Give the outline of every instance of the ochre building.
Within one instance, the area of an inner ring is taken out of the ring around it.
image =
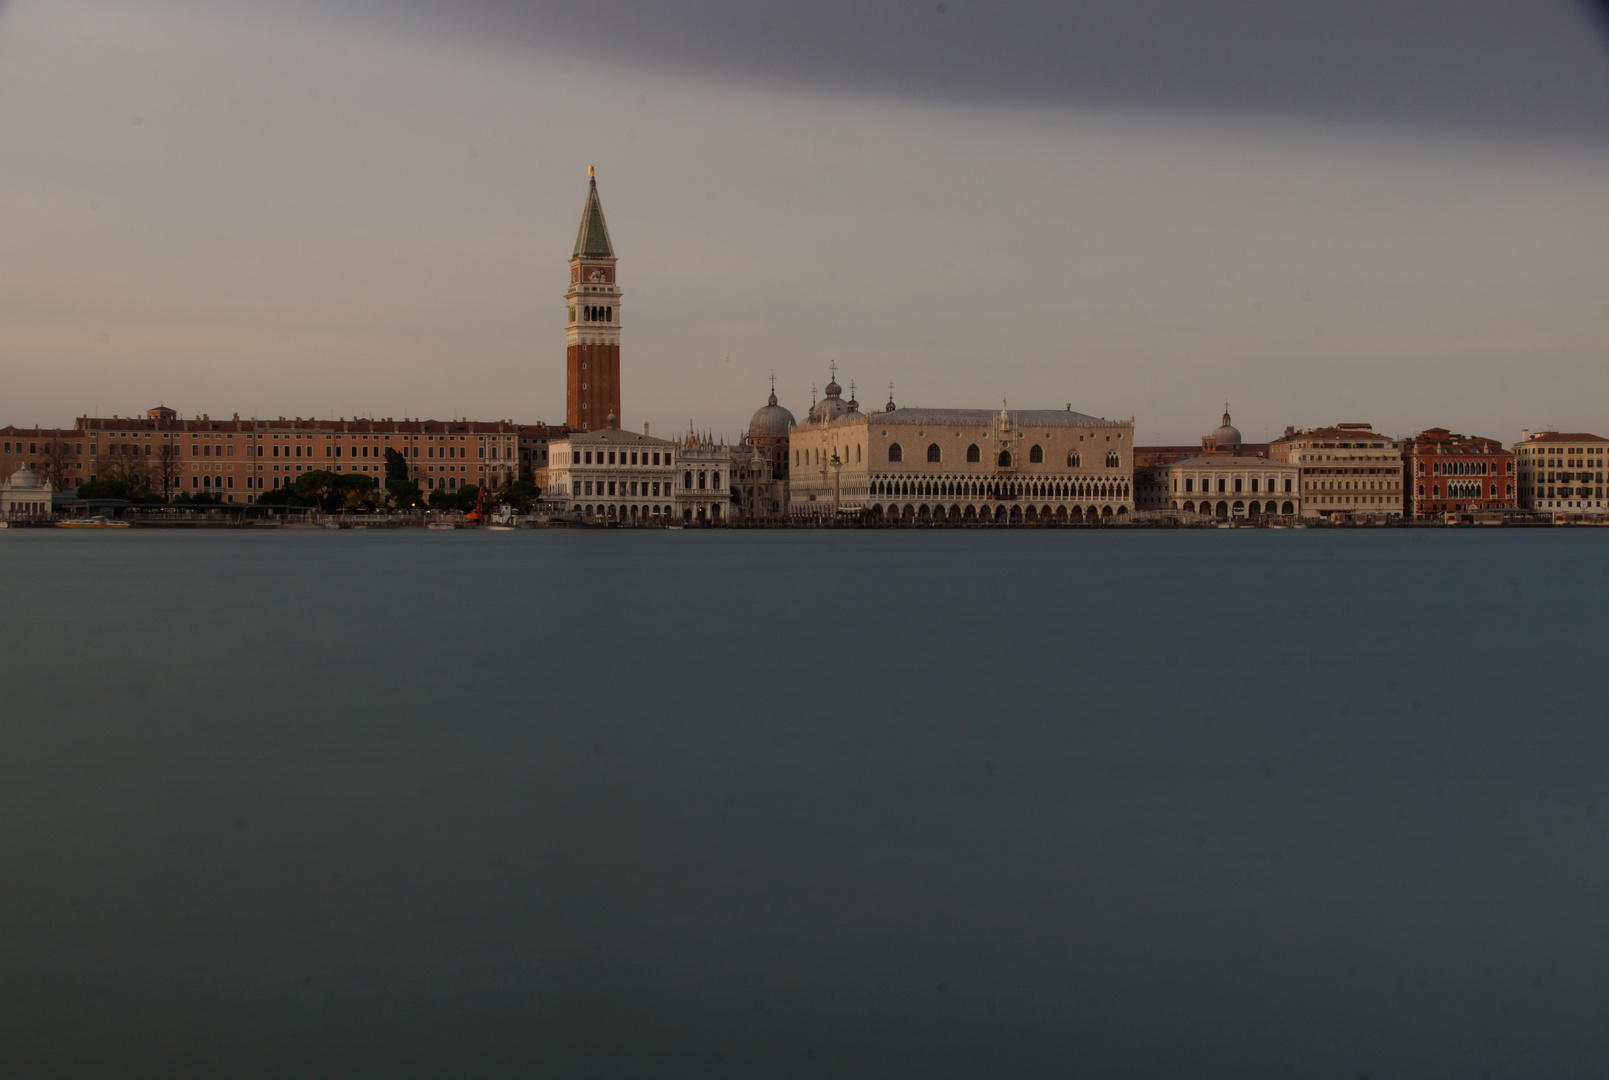
[[[1403,515],[1403,461],[1395,441],[1372,430],[1372,425],[1364,423],[1344,423],[1329,427],[1299,430],[1287,427],[1284,437],[1269,443],[1269,459],[1299,465],[1303,515],[1325,518],[1337,516],[1387,518]]]
[[[223,502],[252,503],[260,493],[293,483],[299,475],[315,470],[373,475],[383,486],[386,448],[396,449],[407,461],[410,477],[424,490],[486,484],[497,488],[510,479],[538,474],[547,466],[548,442],[565,434],[563,429],[514,422],[356,419],[180,419],[173,410],[161,407],[149,410],[144,417],[81,418],[71,430],[0,429],[0,468],[6,474],[33,461],[31,469],[63,491],[102,476],[130,479],[161,496],[216,494]]]

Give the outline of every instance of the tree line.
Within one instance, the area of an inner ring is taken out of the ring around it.
[[[408,475],[408,464],[398,450],[386,448],[384,485],[372,475],[313,470],[280,487],[258,495],[257,504],[320,508],[324,510],[428,507],[437,510],[469,510],[475,506],[481,490],[477,484],[464,484],[455,491],[439,488],[426,495]],[[120,499],[138,503],[215,504],[223,500],[215,493],[185,493],[180,486],[182,467],[179,445],[163,443],[152,456],[112,453],[101,459],[98,478],[76,486],[81,498]],[[530,511],[541,491],[532,481],[522,479],[506,482],[501,489],[489,493],[489,502],[510,505],[522,512]],[[59,490],[72,487],[66,444],[46,442],[41,455],[41,470]]]

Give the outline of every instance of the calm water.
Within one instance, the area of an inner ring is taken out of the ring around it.
[[[0,533],[5,606],[0,625],[0,1055],[5,1076],[590,1076],[1590,1077],[1609,1070],[1609,739],[1604,704],[1609,531],[858,533]]]

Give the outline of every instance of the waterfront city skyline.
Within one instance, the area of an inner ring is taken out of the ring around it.
[[[775,369],[781,403],[801,413],[832,362],[870,398],[892,379],[910,404],[998,401],[1136,417],[1140,442],[1188,443],[1226,397],[1252,440],[1344,417],[1401,437],[1435,423],[1511,441],[1521,429],[1599,430],[1609,309],[1598,284],[1609,270],[1609,198],[1597,181],[1609,157],[1595,88],[1609,79],[1584,6],[1545,7],[1527,25],[1546,62],[1519,94],[1526,61],[1496,28],[1455,34],[1450,58],[1488,71],[1414,85],[1373,104],[1319,79],[1291,82],[1285,103],[1253,100],[1212,74],[1221,41],[1204,45],[1189,109],[1179,94],[1047,75],[1043,89],[990,81],[990,67],[942,26],[974,26],[964,4],[935,18],[889,76],[828,86],[803,74],[820,42],[783,35],[775,72],[728,63],[743,38],[717,39],[711,55],[623,30],[617,48],[576,42],[572,26],[545,8],[491,36],[487,13],[432,39],[440,8],[347,6],[330,15],[154,0],[119,7],[14,1],[0,9],[0,130],[16,152],[6,164],[8,423],[66,426],[74,416],[137,412],[161,400],[185,414],[425,416],[562,421],[563,275],[586,165],[598,165],[629,295],[623,425],[710,429],[737,437]],[[919,88],[922,48],[949,48],[956,87]],[[1464,108],[1450,91],[1478,79]]]

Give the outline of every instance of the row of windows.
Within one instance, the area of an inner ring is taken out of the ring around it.
[[[1276,479],[1272,477],[1262,479],[1262,490],[1268,492],[1276,492]],[[1228,479],[1219,477],[1216,481],[1218,493],[1226,493],[1231,490]],[[1195,477],[1185,477],[1183,491],[1189,493],[1195,491]],[[1239,493],[1243,491],[1243,478],[1235,477],[1232,483],[1232,492]],[[1207,492],[1211,490],[1212,479],[1204,477],[1200,479],[1200,491]],[[1293,493],[1293,478],[1283,478],[1283,493]],[[1260,478],[1252,477],[1249,480],[1249,491],[1258,493]]]
[[[937,479],[896,480],[876,479],[870,485],[870,495],[886,497],[925,497],[975,499],[1009,497],[1051,498],[1058,499],[1129,498],[1130,488],[1127,483],[1114,481],[1031,481],[1025,480],[989,481]]]
[[[1498,498],[1496,483],[1489,485],[1489,493],[1483,495],[1483,485],[1481,481],[1450,481],[1446,486],[1446,498]],[[1431,498],[1442,498],[1442,484],[1431,484]],[[1425,497],[1426,489],[1424,483],[1416,486],[1416,495],[1421,498]],[[1514,495],[1514,484],[1507,484],[1505,493],[1508,498]]]
[[[1601,445],[1588,447],[1545,447],[1523,448],[1519,451],[1523,456],[1534,457],[1561,455],[1595,455],[1600,457],[1605,454],[1605,447]],[[1604,462],[1594,460],[1593,465],[1602,466]],[[1554,467],[1578,467],[1558,465]]]
[[[1589,481],[1599,483],[1603,482],[1603,472],[1582,471],[1578,473],[1567,471],[1554,472],[1546,471],[1544,480],[1540,469],[1534,479],[1528,473],[1523,479],[1530,482],[1547,483],[1569,483],[1573,481]]]
[[[1035,444],[1028,450],[1028,463],[1041,465],[1044,461],[1044,453],[1041,445]],[[927,447],[926,460],[930,463],[942,463],[942,450],[936,442]],[[977,444],[971,444],[966,448],[965,458],[968,463],[981,463],[981,450]],[[903,462],[903,449],[899,443],[891,443],[888,450],[888,461],[893,462]],[[1013,463],[1013,454],[1008,450],[1001,450],[997,457],[997,466],[1010,467]],[[1114,450],[1106,454],[1106,468],[1116,468],[1121,466],[1121,456]],[[1067,454],[1067,466],[1071,468],[1081,467],[1081,455],[1074,449]]]
[[[1576,487],[1565,486],[1556,488],[1552,486],[1538,486],[1534,488],[1527,487],[1524,489],[1527,497],[1545,498],[1602,497],[1604,488],[1580,486]]]
[[[1481,476],[1492,475],[1504,472],[1512,474],[1514,470],[1512,460],[1506,461],[1504,470],[1495,469],[1497,462],[1481,460],[1436,460],[1431,471],[1432,475],[1460,475]],[[1416,474],[1420,476],[1426,475],[1426,463],[1422,460],[1416,463]]]
[[[584,305],[580,308],[581,322],[612,322],[613,314],[613,306],[603,305]],[[577,309],[571,308],[569,314],[572,322],[576,321]]]
[[[670,452],[626,451],[580,450],[582,451],[570,451],[568,455],[560,454],[560,459],[568,456],[569,460],[556,461],[555,464],[589,464],[672,465],[672,458]]]

